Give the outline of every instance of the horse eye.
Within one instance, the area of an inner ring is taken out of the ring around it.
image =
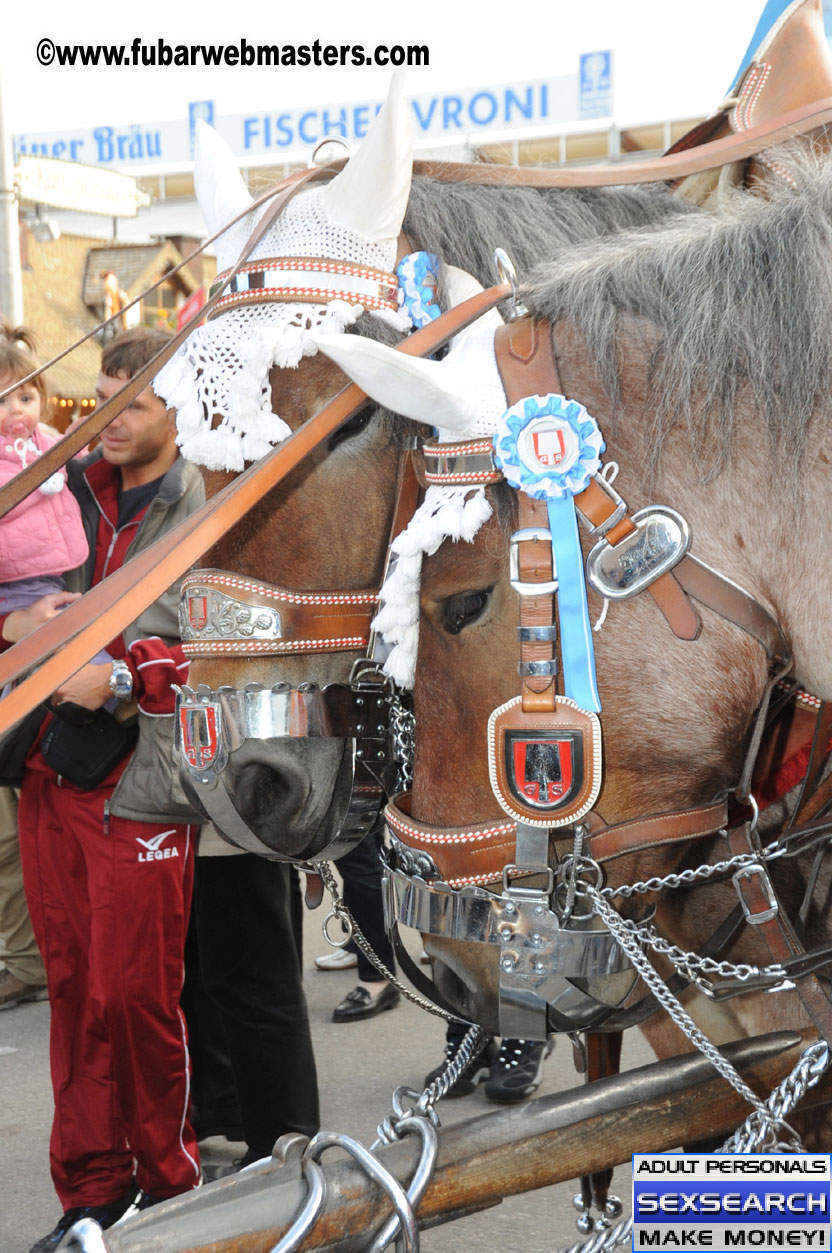
[[[364,429],[369,424],[374,412],[374,406],[367,405],[340,426],[330,439],[328,447],[330,451],[343,441],[350,438]]]
[[[449,598],[445,603],[443,609],[443,622],[445,630],[449,633],[455,635],[460,633],[464,628],[473,624],[481,617],[488,603],[492,589],[488,588],[460,594]]]

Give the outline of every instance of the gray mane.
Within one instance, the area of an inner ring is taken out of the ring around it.
[[[495,281],[493,253],[500,246],[511,256],[521,282],[540,261],[558,257],[566,250],[590,240],[647,225],[651,228],[695,212],[690,205],[669,196],[664,186],[626,188],[545,190],[491,187],[460,183],[448,184],[417,177],[413,182],[404,228],[414,246],[436,253],[442,261],[466,270],[487,287]]]
[[[656,461],[672,424],[685,422],[701,449],[707,431],[716,450],[710,473],[723,469],[732,443],[734,410],[741,386],[748,385],[770,434],[796,467],[804,448],[808,423],[820,400],[827,401],[832,380],[832,162],[797,148],[777,157],[795,179],[796,187],[776,178],[767,189],[769,200],[740,189],[727,194],[716,211],[669,215],[648,225],[576,244],[571,250],[539,261],[521,296],[531,311],[553,323],[567,317],[577,322],[613,403],[620,401],[618,335],[624,314],[647,318],[658,329],[660,340],[651,362]]]

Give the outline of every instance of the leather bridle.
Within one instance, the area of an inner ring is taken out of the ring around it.
[[[724,944],[742,922],[759,928],[774,961],[802,971],[795,986],[820,1033],[832,1040],[832,1003],[813,971],[831,958],[828,949],[807,956],[783,911],[765,867],[756,820],[737,821],[726,796],[688,808],[631,819],[608,827],[594,809],[563,831],[504,815],[501,819],[460,827],[438,827],[412,818],[409,793],[392,799],[385,810],[390,846],[384,886],[388,922],[395,935],[399,923],[447,940],[489,944],[499,952],[501,1034],[544,1039],[550,1030],[620,1030],[628,1015],[616,1011],[633,984],[624,974],[628,964],[608,932],[591,929],[589,917],[577,924],[563,912],[564,872],[574,874],[573,841],[578,831],[582,874],[602,874],[604,865],[624,855],[723,835],[733,855],[752,853],[748,866],[734,877],[739,903],[729,924],[719,929]],[[791,666],[781,627],[765,607],[732,582],[700,562],[672,535],[670,560],[632,561],[631,545],[638,543],[649,509],[631,518],[622,499],[599,474],[576,500],[579,515],[608,558],[595,564],[610,582],[603,595],[629,581],[627,595],[649,590],[676,636],[695,641],[702,627],[693,600],[703,604],[757,639],[766,652],[770,677],[753,726],[735,797],[734,810],[751,800],[750,786],[772,692]],[[556,700],[555,626],[551,559],[541,538],[548,535],[545,506],[519,491],[517,530],[513,536],[512,585],[520,592],[521,703],[525,710],[554,712]],[[562,392],[548,325],[527,318],[508,323],[495,337],[496,355],[509,406],[526,396]],[[830,828],[817,819],[832,790],[829,780],[815,791],[832,729],[832,716],[820,701],[804,791],[785,841],[793,851]],[[424,447],[426,477],[433,483],[489,485],[500,479],[487,440]],[[424,993],[429,987],[405,959],[406,970]],[[486,891],[484,884],[502,882],[502,891]],[[554,849],[558,876],[550,867]]]

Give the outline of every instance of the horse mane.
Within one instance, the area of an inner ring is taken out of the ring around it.
[[[654,226],[696,211],[689,202],[669,196],[663,186],[593,189],[544,189],[493,187],[462,183],[443,183],[424,178],[414,178],[403,228],[414,245],[436,253],[443,261],[468,271],[486,287],[495,281],[493,250],[501,246],[510,256],[521,280],[543,259],[556,258],[563,250],[601,236],[634,229],[642,225]]]
[[[486,287],[495,282],[494,251],[500,246],[509,254],[521,277],[530,272],[541,257],[557,257],[563,250],[605,234],[632,229],[644,223],[655,226],[669,219],[697,211],[686,201],[669,196],[663,186],[602,189],[540,189],[492,187],[473,184],[441,182],[417,176],[413,181],[403,228],[413,248],[434,252],[442,262],[465,270]],[[384,324],[364,313],[345,333],[365,336],[393,346],[399,336]],[[419,424],[393,419],[379,408],[393,440],[406,445],[413,433],[424,433]],[[445,296],[440,277],[440,298]]]
[[[781,452],[781,468],[795,474],[806,447],[808,425],[821,400],[826,402],[832,378],[832,161],[796,145],[777,150],[777,168],[783,175],[768,181],[763,194],[735,188],[724,193],[716,212],[671,213],[652,222],[586,241],[539,263],[520,295],[531,312],[553,323],[569,317],[580,329],[614,409],[621,401],[622,333],[634,317],[650,321],[659,333],[649,349],[654,470],[672,425],[685,423],[697,448],[714,449],[705,471],[714,476],[726,466],[731,449],[740,394],[750,392],[772,442]]]

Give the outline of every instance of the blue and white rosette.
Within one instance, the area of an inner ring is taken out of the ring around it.
[[[599,469],[605,445],[597,422],[580,403],[556,394],[523,398],[504,413],[494,437],[494,456],[507,481],[530,496],[547,501],[555,571],[565,694],[582,708],[600,713],[601,707],[597,689],[594,654],[587,602],[583,555],[580,546],[574,497],[585,489]]]
[[[405,256],[397,265],[396,272],[402,297],[402,307],[409,315],[415,329],[419,329],[439,317],[441,311],[437,299],[439,261],[437,255],[424,251],[419,251]]]

